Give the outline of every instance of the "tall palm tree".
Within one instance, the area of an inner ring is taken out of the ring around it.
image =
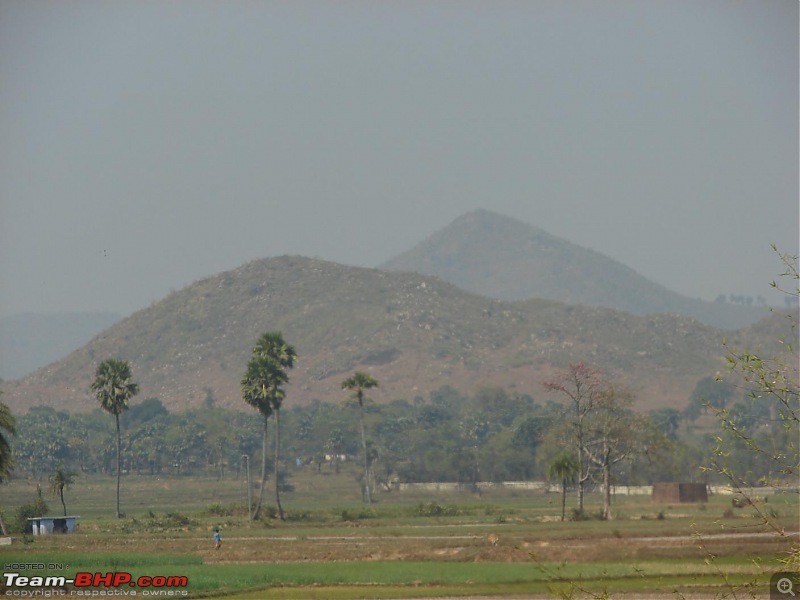
[[[259,339],[253,350],[254,354],[266,355],[272,358],[279,364],[282,369],[293,368],[294,362],[297,358],[297,354],[293,346],[290,345],[284,340],[281,332],[265,332]]]
[[[132,377],[130,366],[127,362],[117,359],[111,358],[100,363],[97,368],[94,382],[90,386],[102,409],[114,415],[116,427],[116,464],[117,476],[116,499],[116,517],[121,519],[120,502],[121,448],[120,423],[119,417],[121,413],[128,409],[129,400],[139,392],[139,385],[131,381]]]
[[[268,420],[272,413],[276,414],[276,437],[275,476],[276,496],[280,518],[284,519],[280,499],[278,476],[278,467],[280,447],[279,426],[279,411],[286,392],[280,387],[289,381],[286,368],[292,368],[297,355],[293,347],[284,341],[281,332],[267,332],[261,336],[253,349],[253,355],[248,363],[247,369],[241,383],[242,392],[244,401],[258,410],[264,419],[264,426],[262,440],[262,476],[260,493],[256,507],[251,514],[252,519],[258,518],[263,500],[263,493],[266,481]]]
[[[573,453],[567,452],[562,452],[548,465],[547,474],[549,479],[556,479],[560,481],[562,492],[562,502],[561,521],[564,521],[565,517],[566,489],[569,483],[573,482],[580,469],[578,461]]]
[[[260,337],[255,347],[254,352],[271,358],[277,362],[284,371],[293,367],[298,355],[293,346],[289,345],[283,338],[281,332],[266,332]],[[273,391],[271,402],[276,424],[274,472],[275,476],[275,491],[277,508],[280,520],[284,520],[284,515],[281,503],[280,494],[279,468],[280,460],[280,409],[285,396],[285,390],[276,387]]]
[[[273,409],[273,413],[275,417],[275,447],[274,470],[274,477],[276,504],[279,517],[283,522],[285,518],[281,503],[280,490],[280,479],[279,475],[280,455],[280,410],[282,402],[285,397],[285,392],[281,389],[276,389],[271,399]]]
[[[342,389],[355,390],[355,396],[359,404],[360,416],[360,429],[363,455],[364,459],[364,497],[369,505],[372,503],[369,474],[369,458],[367,450],[367,445],[364,421],[364,391],[379,386],[378,381],[368,374],[361,372],[355,372],[353,376],[342,382]]]
[[[15,419],[7,405],[0,401],[0,483],[4,482],[10,475],[13,462],[13,457],[10,443],[8,437],[15,433]],[[0,514],[0,530],[4,536],[8,535],[1,513]]]
[[[74,473],[64,471],[63,467],[59,466],[54,473],[49,476],[50,484],[51,482],[50,490],[53,497],[58,495],[62,504],[64,516],[67,516],[67,511],[65,503],[64,494],[65,490],[70,488],[70,487],[74,482]]]

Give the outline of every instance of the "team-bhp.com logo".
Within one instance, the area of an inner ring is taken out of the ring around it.
[[[56,593],[51,595],[75,595],[88,596],[111,595],[117,596],[126,595],[137,595],[137,587],[142,596],[187,596],[188,577],[184,576],[140,576],[135,578],[129,572],[77,572],[73,579],[62,576],[30,576],[17,573],[3,573],[5,596],[30,597],[41,596],[43,590]],[[66,590],[66,586],[72,586],[76,589]]]

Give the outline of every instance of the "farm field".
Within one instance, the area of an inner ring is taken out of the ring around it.
[[[12,546],[0,546],[2,564],[44,565],[44,569],[17,569],[22,576],[73,576],[78,572],[130,572],[134,580],[141,576],[187,577],[187,587],[108,590],[166,597],[293,598],[329,598],[534,597],[711,598],[737,591],[738,597],[768,597],[769,575],[782,569],[779,561],[798,540],[798,496],[771,496],[759,507],[732,508],[730,496],[713,496],[707,504],[658,505],[645,496],[616,497],[614,520],[560,521],[560,494],[501,490],[453,493],[381,492],[372,506],[362,504],[354,473],[345,469],[339,474],[309,470],[291,477],[296,490],[281,494],[286,520],[247,521],[245,483],[235,479],[129,476],[123,478],[121,503],[125,518],[113,519],[115,481],[111,478],[80,477],[66,495],[67,513],[80,516],[76,534],[31,537],[16,535]],[[7,523],[13,522],[17,507],[36,499],[36,481],[15,481],[3,486],[0,503]],[[781,536],[757,519],[758,510],[787,533]],[[44,490],[51,516],[62,512],[61,505]],[[587,512],[596,512],[601,503],[599,495],[588,495]],[[211,535],[218,526],[222,534],[222,547],[215,550]],[[274,503],[273,489],[265,489],[265,505]]]

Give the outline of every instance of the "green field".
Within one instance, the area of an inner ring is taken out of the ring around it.
[[[798,496],[771,496],[762,507],[732,508],[730,496],[713,497],[707,504],[655,505],[647,496],[616,497],[615,520],[560,521],[560,494],[494,490],[479,495],[469,492],[447,494],[382,492],[372,507],[363,506],[353,473],[317,473],[311,470],[291,479],[296,490],[282,495],[287,521],[248,522],[245,509],[246,488],[243,481],[189,478],[123,477],[121,520],[113,519],[114,480],[80,477],[66,496],[68,513],[80,516],[77,534],[30,537],[16,535],[11,546],[0,546],[2,562],[43,564],[45,569],[16,569],[23,575],[72,577],[78,572],[129,572],[134,576],[186,576],[189,586],[146,591],[185,597],[288,598],[412,598],[472,596],[499,597],[652,597],[721,597],[734,591],[740,597],[768,597],[768,579],[798,540]],[[35,482],[15,481],[2,487],[2,505],[6,522],[13,522],[17,507],[36,498]],[[215,551],[211,534],[216,526],[223,532],[223,546]],[[759,520],[758,511],[787,533],[782,536]],[[60,503],[46,495],[51,515],[59,514]],[[599,509],[600,497],[589,495],[588,511]],[[266,490],[266,505],[273,499],[271,490]]]

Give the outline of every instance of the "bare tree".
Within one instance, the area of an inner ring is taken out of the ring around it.
[[[613,470],[616,465],[634,455],[652,452],[666,442],[666,437],[646,418],[635,413],[631,409],[635,397],[627,390],[611,385],[595,399],[584,436],[584,453],[588,460],[600,470],[602,478],[603,496],[603,519],[612,519],[611,502],[611,491],[613,484]]]
[[[543,383],[545,389],[555,392],[566,397],[569,404],[566,417],[571,431],[571,436],[577,458],[577,467],[576,479],[578,494],[578,513],[582,514],[584,510],[585,485],[591,476],[592,463],[588,458],[586,451],[588,439],[587,420],[596,403],[607,394],[608,384],[601,372],[597,369],[580,362],[570,364],[567,369],[559,373],[553,378]]]

